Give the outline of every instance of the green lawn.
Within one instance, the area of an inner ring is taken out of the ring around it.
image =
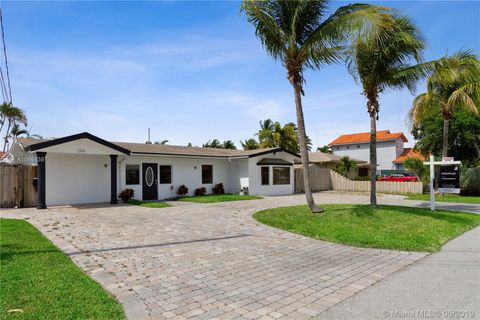
[[[159,208],[170,207],[170,205],[164,202],[154,201],[144,201],[132,199],[127,202],[127,203],[133,205],[137,205],[142,207],[155,208]]]
[[[441,202],[448,202],[467,203],[480,204],[480,197],[478,196],[463,196],[452,194],[448,194],[442,195],[438,194],[435,196],[435,200]],[[430,199],[430,194],[411,194],[407,196],[407,199],[412,200],[418,200],[429,201]]]
[[[325,210],[324,214],[312,214],[306,205],[301,206],[285,207],[266,210],[255,213],[254,218],[260,222],[278,228],[295,233],[318,239],[355,246],[392,249],[412,251],[438,251],[445,242],[480,224],[480,215],[466,213],[438,210],[432,213],[429,209],[393,206],[380,206],[373,208],[367,205],[322,205]]]
[[[85,274],[63,253],[58,249],[36,229],[26,221],[9,219],[0,219],[0,313],[0,319],[125,319],[122,306],[97,283]],[[14,309],[23,310],[23,313],[17,312],[7,312]]]
[[[259,196],[243,195],[226,194],[222,195],[215,195],[195,196],[181,197],[176,200],[183,201],[202,203],[207,203],[226,202],[231,201],[252,200],[261,199],[263,198]]]

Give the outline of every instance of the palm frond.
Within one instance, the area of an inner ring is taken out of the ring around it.
[[[446,104],[446,109],[450,111],[451,112],[453,112],[456,107],[461,107],[466,109],[473,113],[478,115],[479,114],[479,110],[480,105],[473,100],[471,96],[464,91],[460,89],[455,91],[450,95],[450,96]]]
[[[320,68],[323,64],[340,61],[340,58],[344,56],[345,47],[350,39],[361,34],[364,35],[381,30],[378,26],[385,28],[391,25],[391,21],[385,18],[388,9],[384,7],[374,6],[363,4],[354,4],[341,7],[333,14],[321,24],[318,27],[303,44],[299,51],[299,55],[304,56],[307,64],[311,67],[316,69]],[[326,59],[321,55],[313,54],[318,51],[325,51],[325,48],[342,48],[342,50]]]
[[[441,99],[427,92],[419,95],[414,99],[412,106],[408,114],[408,120],[411,127],[414,127],[433,114],[440,111],[442,107]]]
[[[271,2],[258,0],[242,0],[241,10],[246,14],[248,21],[254,25],[256,36],[261,39],[262,44],[268,53],[275,59],[284,59],[288,37],[278,23],[278,17],[273,16],[273,7]]]

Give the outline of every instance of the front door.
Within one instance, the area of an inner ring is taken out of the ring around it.
[[[158,200],[158,182],[157,178],[158,174],[158,165],[155,163],[142,163],[143,180],[142,184],[143,196],[143,200]]]

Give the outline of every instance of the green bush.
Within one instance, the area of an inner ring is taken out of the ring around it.
[[[474,196],[480,196],[480,167],[476,167],[478,168],[470,168],[463,172],[462,176],[461,177],[461,194],[463,195]]]

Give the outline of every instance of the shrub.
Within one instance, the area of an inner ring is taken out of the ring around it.
[[[224,194],[225,192],[223,183],[219,183],[215,185],[213,189],[212,189],[214,194]]]
[[[204,196],[207,192],[206,188],[202,187],[200,188],[195,189],[194,195],[197,196]]]
[[[462,187],[461,193],[462,195],[475,196],[480,196],[480,167],[476,167],[478,168],[472,168],[468,169],[462,174],[461,179],[461,189]]]
[[[355,181],[370,181],[370,177],[368,176],[358,176],[353,179]]]
[[[119,194],[119,198],[124,202],[125,202],[129,201],[132,198],[134,197],[134,190],[130,188],[128,188],[124,190]]]
[[[184,185],[182,185],[178,188],[177,193],[178,195],[182,196],[187,194],[189,189]]]

